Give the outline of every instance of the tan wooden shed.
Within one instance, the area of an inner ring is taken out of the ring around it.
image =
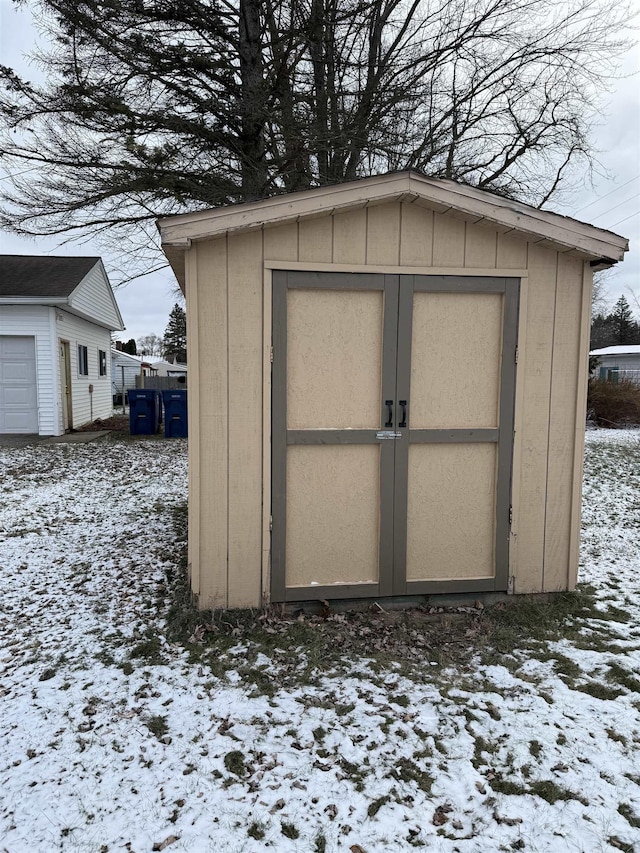
[[[592,272],[620,261],[629,246],[624,238],[580,222],[449,181],[403,172],[160,220],[161,243],[186,294],[189,374],[189,562],[192,587],[201,608],[259,607],[274,602],[488,592],[527,593],[573,589],[577,575]]]

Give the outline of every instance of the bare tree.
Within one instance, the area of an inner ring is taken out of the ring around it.
[[[41,0],[34,2],[42,25],[48,28],[52,49],[39,59],[48,72],[45,85],[33,85],[6,68],[0,69],[0,113],[6,131],[0,145],[10,175],[0,225],[21,234],[107,233],[122,248],[133,233],[128,266],[147,271],[150,260],[139,249],[143,241],[155,251],[154,217],[191,209],[231,203],[392,170],[413,168],[541,205],[560,192],[573,169],[590,166],[589,131],[598,96],[615,70],[615,57],[626,47],[619,34],[628,14],[622,4],[605,0],[365,0],[179,0]]]
[[[155,333],[151,333],[137,339],[137,355],[162,358],[164,351],[164,339]]]

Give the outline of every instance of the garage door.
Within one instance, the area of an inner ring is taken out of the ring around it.
[[[35,338],[30,336],[0,336],[0,433],[38,433],[36,376]]]
[[[277,272],[274,276],[273,305],[274,321],[272,467],[272,597],[273,601],[504,590],[507,585],[516,338],[519,280],[503,278]]]

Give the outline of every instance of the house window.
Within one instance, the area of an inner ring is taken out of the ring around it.
[[[107,376],[107,352],[99,349],[98,352],[99,374],[101,376]]]
[[[89,372],[88,367],[88,350],[87,346],[78,345],[78,374],[81,376],[87,376]]]

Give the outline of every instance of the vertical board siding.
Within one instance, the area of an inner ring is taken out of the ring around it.
[[[229,392],[228,419],[228,473],[229,477],[228,542],[229,567],[228,584],[228,607],[260,606],[262,525],[262,394],[263,275],[262,232],[253,231],[228,238],[228,370]]]
[[[433,266],[459,268],[464,267],[465,240],[465,233],[466,223],[461,220],[435,213],[434,218],[433,247]]]
[[[366,260],[367,240],[367,211],[364,208],[344,213],[333,215],[333,263],[341,263],[363,264]]]
[[[582,310],[582,281],[583,265],[580,259],[559,254],[558,265],[551,379],[549,439],[547,466],[546,513],[543,591],[567,590],[568,584],[569,551],[571,535],[571,518],[575,436],[576,428],[576,403],[579,383],[580,343],[580,321]]]
[[[557,264],[557,253],[530,244],[528,252],[529,274],[526,326],[527,353],[523,377],[521,449],[520,470],[513,473],[520,478],[518,521],[518,556],[516,586],[516,592],[540,592],[543,586],[545,525],[546,521],[547,456],[548,450],[551,371]]]
[[[71,296],[69,304],[75,310],[79,311],[114,330],[121,328],[121,323],[114,305],[113,291],[104,270],[101,262],[97,262],[80,283]]]
[[[366,263],[374,265],[397,265],[399,261],[400,227],[400,204],[388,204],[371,207],[367,209],[367,238]]]
[[[197,243],[188,255],[187,292],[192,395],[197,398],[190,402],[190,557],[194,587],[203,608],[257,606],[268,600],[268,522],[270,490],[268,457],[269,435],[269,384],[270,304],[265,288],[264,261],[325,264],[425,267],[528,270],[520,311],[521,351],[517,380],[518,426],[514,453],[513,490],[515,534],[512,540],[512,565],[517,593],[562,589],[574,583],[579,500],[578,471],[579,408],[584,382],[576,376],[588,342],[581,261],[525,240],[405,202],[394,202]]]
[[[23,306],[3,305],[0,314],[0,335],[9,335],[35,337],[37,401],[38,413],[38,434],[43,435],[59,435],[61,431],[61,417],[60,410],[61,402],[57,397],[56,377],[57,373],[57,342],[52,340],[51,327],[51,317],[53,309],[43,306]]]
[[[467,223],[465,238],[465,268],[495,268],[497,251],[497,234],[495,230],[482,225]]]
[[[189,366],[190,391],[188,397],[189,431],[188,465],[188,569],[192,592],[199,597],[201,568],[200,555],[200,539],[201,487],[203,480],[200,469],[201,459],[200,449],[202,441],[202,433],[200,409],[200,389],[201,363],[206,364],[208,353],[201,352],[200,345],[198,317],[199,295],[197,253],[197,245],[185,253],[185,287],[187,346],[187,359]]]
[[[579,559],[579,550],[581,525],[582,487],[584,465],[585,425],[587,401],[589,351],[590,343],[590,328],[592,297],[593,274],[588,262],[583,262],[582,279],[582,299],[579,335],[578,376],[576,403],[575,432],[573,450],[573,472],[569,552],[568,587],[571,591],[576,587]]]
[[[294,222],[279,227],[267,228],[264,231],[264,256],[265,260],[283,260],[298,261],[298,224]]]
[[[197,245],[198,311],[197,315],[200,368],[197,387],[199,402],[199,465],[200,489],[199,499],[200,525],[200,606],[205,609],[228,606],[228,494],[230,486],[228,478],[228,350],[227,247],[225,237]]]
[[[333,246],[333,218],[328,215],[324,217],[304,220],[299,223],[299,239],[298,248],[300,261],[306,261],[322,263],[331,263]]]
[[[525,240],[502,233],[497,233],[496,266],[501,269],[518,269],[522,270],[527,268],[527,260],[528,244]]]
[[[433,211],[415,204],[403,203],[401,207],[400,265],[415,266],[431,266],[433,257]]]

